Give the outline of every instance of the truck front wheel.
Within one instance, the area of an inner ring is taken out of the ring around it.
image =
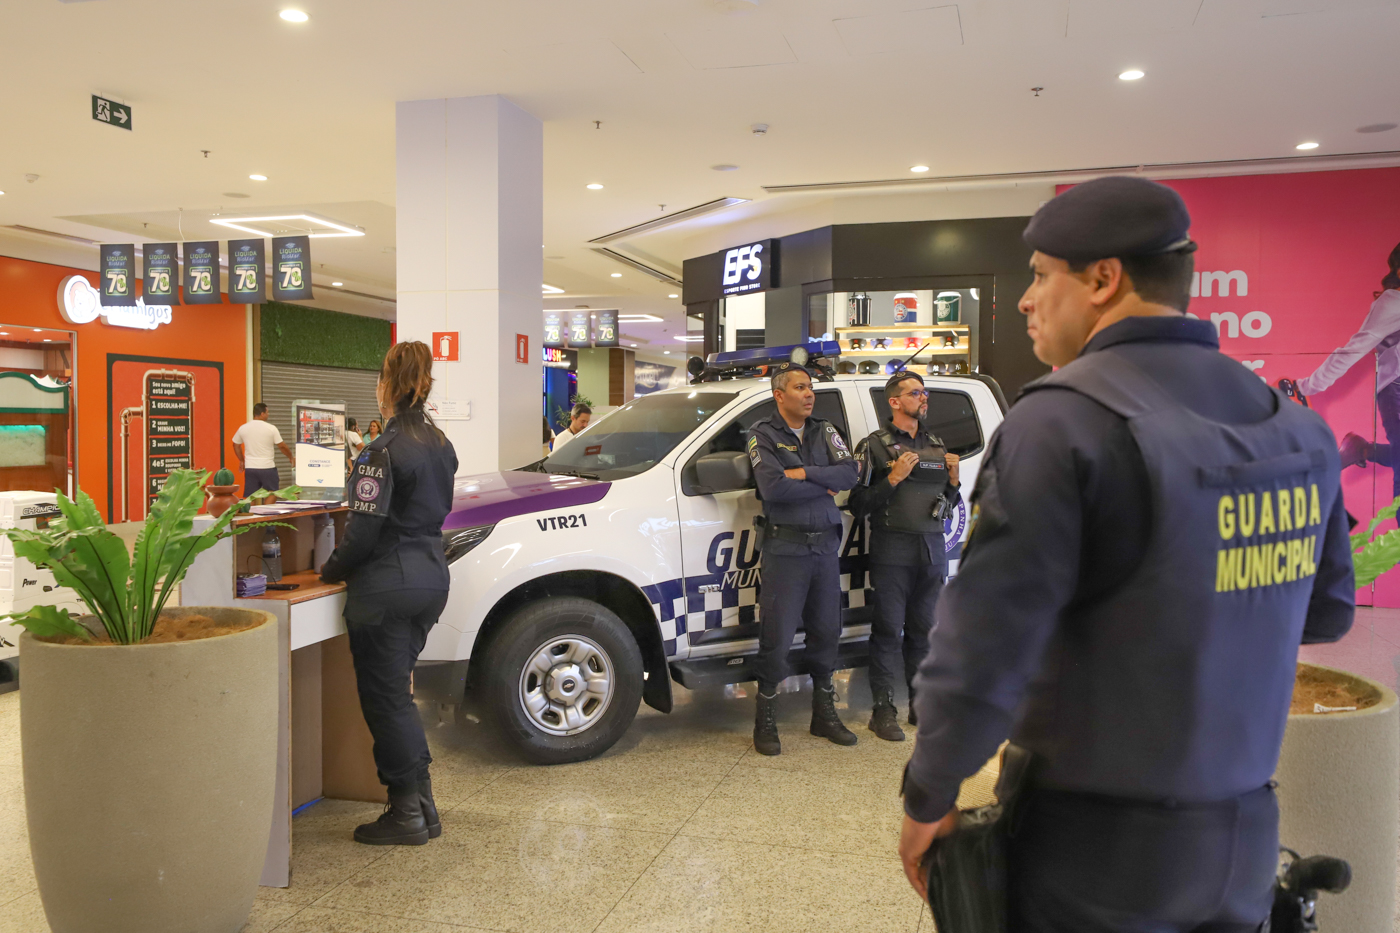
[[[608,749],[621,737],[635,717],[642,695],[644,666],[638,645],[625,623],[614,613],[589,599],[556,596],[517,609],[490,639],[484,659],[486,701],[504,732],[528,760],[540,764],[556,764],[590,759]]]

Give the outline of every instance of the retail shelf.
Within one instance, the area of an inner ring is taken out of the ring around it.
[[[920,331],[950,331],[963,332],[968,330],[969,325],[963,324],[939,325],[913,324],[893,324],[886,326],[849,326],[835,328],[835,333],[904,333]]]
[[[898,356],[901,351],[907,351],[911,354],[918,348],[897,347],[892,348],[857,350],[841,350],[841,356],[880,356],[885,357]],[[919,356],[934,355],[966,355],[970,352],[968,347],[930,347],[920,351]]]

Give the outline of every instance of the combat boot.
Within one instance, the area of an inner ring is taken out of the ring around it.
[[[776,723],[777,694],[766,696],[760,691],[757,695],[757,705],[753,738],[755,751],[766,756],[775,756],[782,753]]]
[[[880,738],[887,741],[902,742],[907,737],[898,723],[897,709],[894,705],[892,691],[886,689],[875,691],[874,703],[869,728]]]
[[[810,729],[812,735],[826,738],[837,745],[854,746],[858,741],[858,737],[844,726],[835,709],[835,691],[833,686],[814,686],[813,701],[813,712]]]
[[[361,825],[354,832],[354,841],[371,845],[425,845],[431,837],[424,816],[421,799],[417,786],[413,786],[406,792],[390,792],[389,802],[381,816],[374,822]]]
[[[418,792],[425,823],[428,829],[430,839],[438,838],[442,832],[440,818],[433,798],[431,780],[430,776],[425,774],[418,782]]]

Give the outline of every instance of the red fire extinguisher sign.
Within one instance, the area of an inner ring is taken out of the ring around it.
[[[432,337],[433,361],[458,361],[459,332],[433,332]]]

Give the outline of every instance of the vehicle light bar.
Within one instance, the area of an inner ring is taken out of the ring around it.
[[[841,350],[838,340],[825,341],[775,347],[756,348],[709,354],[706,360],[708,366],[714,368],[723,368],[742,366],[774,365],[791,360],[804,363],[808,360],[839,357]],[[794,350],[806,353],[806,359],[800,361],[794,357]]]

